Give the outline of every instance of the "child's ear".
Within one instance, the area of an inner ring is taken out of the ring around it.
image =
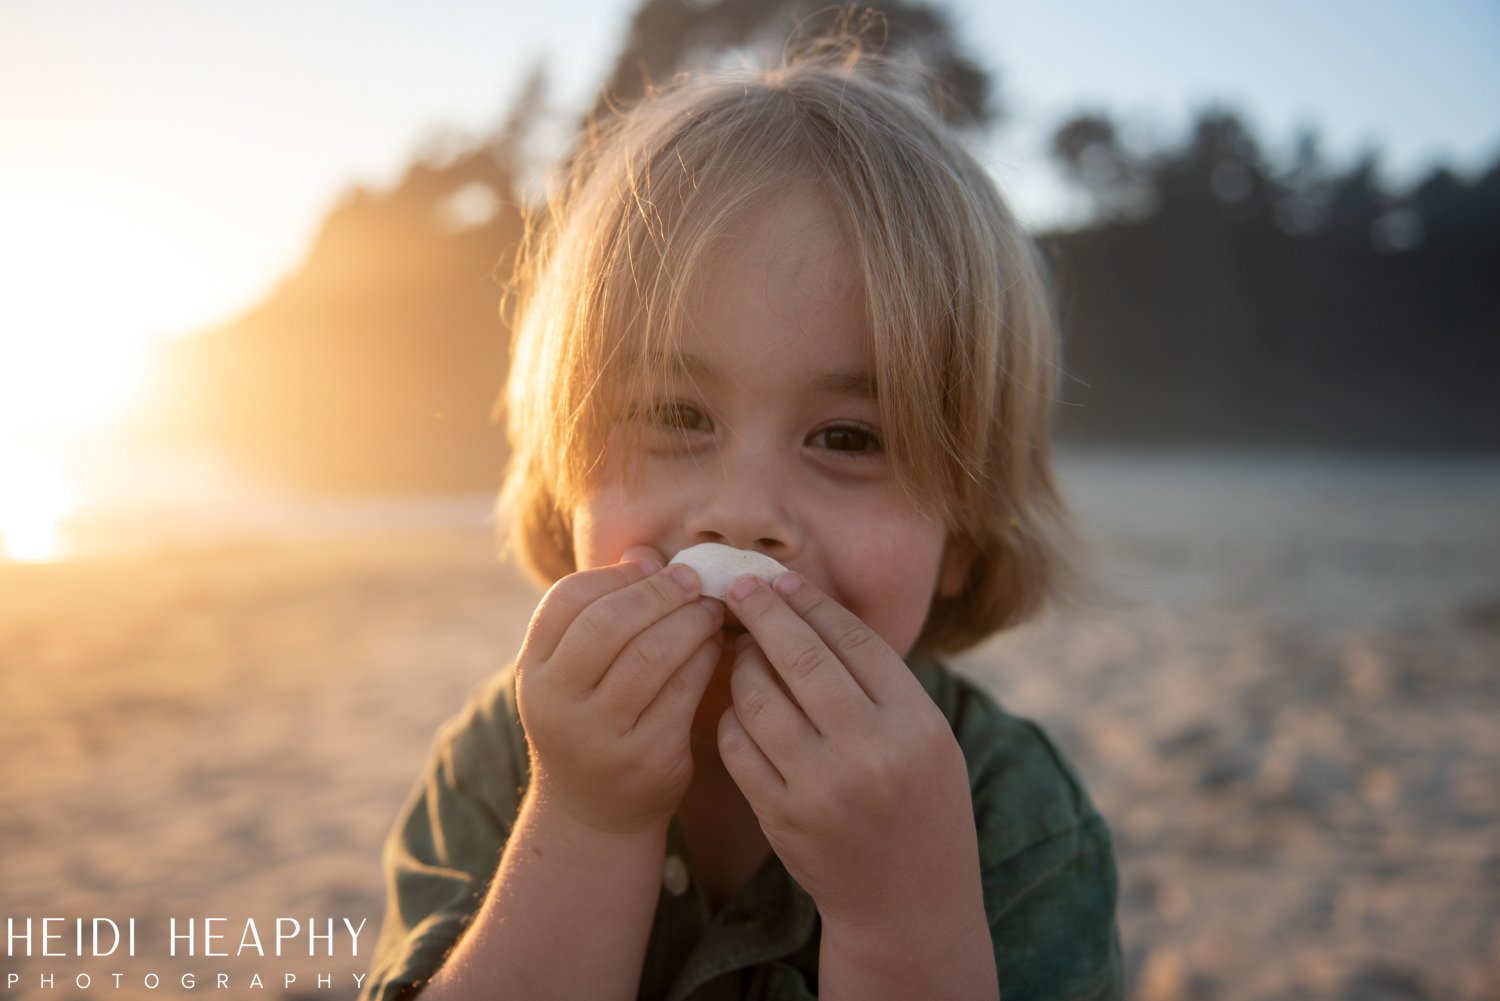
[[[964,589],[969,573],[978,554],[978,548],[969,540],[951,536],[945,546],[940,566],[936,596],[945,599],[956,597]]]

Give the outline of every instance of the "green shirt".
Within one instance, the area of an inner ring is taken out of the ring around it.
[[[1009,715],[979,688],[934,661],[913,661],[913,670],[951,724],[967,761],[979,840],[984,895],[1004,1001],[1120,998],[1123,988],[1115,910],[1117,883],[1109,833],[1071,766],[1036,725]],[[432,975],[482,902],[528,783],[528,752],[515,700],[514,672],[509,669],[492,678],[438,734],[428,767],[391,831],[384,853],[389,905],[362,998],[383,1001],[408,996]],[[819,926],[815,903],[791,878],[774,853],[718,913],[711,912],[681,835],[673,825],[638,997],[647,1001],[793,1001],[816,998]]]

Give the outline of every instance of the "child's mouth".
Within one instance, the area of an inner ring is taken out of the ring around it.
[[[731,648],[740,635],[744,635],[748,632],[746,628],[731,611],[726,609],[723,624],[720,631],[726,648]]]

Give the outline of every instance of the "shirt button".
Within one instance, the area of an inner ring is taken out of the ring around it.
[[[664,860],[662,880],[663,886],[670,895],[678,897],[686,892],[690,883],[690,874],[687,866],[683,859],[674,854],[668,854]]]

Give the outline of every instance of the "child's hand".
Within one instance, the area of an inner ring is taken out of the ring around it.
[[[574,573],[553,585],[534,614],[517,663],[518,706],[531,746],[534,796],[549,809],[558,808],[595,831],[612,834],[637,833],[665,826],[686,790],[691,774],[690,723],[721,653],[722,604],[699,596],[699,580],[689,568],[675,566],[662,571],[660,555],[645,548],[628,550],[621,564]]]
[[[849,936],[878,954],[883,945],[896,945],[904,953],[948,935],[982,935],[987,950],[975,828],[965,761],[950,726],[898,654],[858,618],[796,574],[785,574],[771,586],[739,580],[727,601],[755,641],[741,640],[732,677],[733,707],[720,719],[719,744],[723,761],[759,818],[771,845],[799,884],[815,899],[827,932]]]

